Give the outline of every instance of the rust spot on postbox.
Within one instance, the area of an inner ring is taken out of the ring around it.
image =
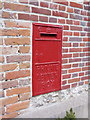
[[[57,91],[61,89],[61,69],[62,51],[62,27],[58,25],[45,24],[37,23],[33,23],[33,29],[32,46],[32,79],[32,92],[33,96],[34,96],[51,92]]]

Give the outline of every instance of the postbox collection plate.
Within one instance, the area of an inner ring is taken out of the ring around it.
[[[57,91],[61,89],[61,70],[62,52],[62,27],[58,25],[45,24],[39,23],[33,23],[33,28],[32,45],[32,78],[32,95],[34,96],[51,92]]]

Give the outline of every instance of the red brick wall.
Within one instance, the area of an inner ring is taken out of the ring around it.
[[[0,25],[0,35],[2,36],[0,39],[0,48],[2,49],[0,57],[0,87],[1,85],[0,92],[0,110],[2,110],[2,112],[3,118],[14,117],[16,117],[20,110],[27,108],[29,106],[31,92],[32,90],[30,86],[31,86],[31,54],[32,50],[31,41],[32,41],[31,36],[32,36],[31,31],[32,31],[31,26],[32,22],[39,22],[50,23],[60,25],[64,26],[63,27],[63,42],[62,47],[63,45],[62,57],[63,55],[62,62],[62,89],[66,89],[79,86],[86,84],[88,84],[88,65],[90,65],[88,61],[90,54],[88,51],[90,51],[89,47],[88,49],[90,38],[89,39],[90,33],[89,34],[90,29],[90,22],[89,24],[90,18],[87,16],[90,16],[90,12],[87,10],[90,10],[90,7],[88,6],[88,2],[81,3],[71,2],[55,2],[55,0],[52,0],[53,2],[50,0],[48,0],[40,2],[30,2],[30,0],[8,0],[2,0],[2,2],[0,2],[0,10],[2,13],[2,17]]]

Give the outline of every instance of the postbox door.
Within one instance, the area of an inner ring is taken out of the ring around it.
[[[32,61],[32,90],[33,96],[34,96],[51,92],[60,90],[61,88],[61,67],[62,49],[62,27],[58,26],[48,25],[44,24],[34,23],[33,26],[33,39],[32,46],[33,44],[32,54],[33,52]]]

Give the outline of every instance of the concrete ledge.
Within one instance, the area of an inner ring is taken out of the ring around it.
[[[63,118],[65,116],[66,110],[70,110],[68,109],[73,108],[74,112],[75,111],[77,119],[78,118],[88,118],[88,92],[85,92],[81,94],[76,96],[77,97],[74,97],[67,99],[66,100],[55,103],[48,105],[36,108],[34,107],[30,107],[26,110],[22,111],[20,116],[17,117],[19,118],[56,118],[60,117]]]

